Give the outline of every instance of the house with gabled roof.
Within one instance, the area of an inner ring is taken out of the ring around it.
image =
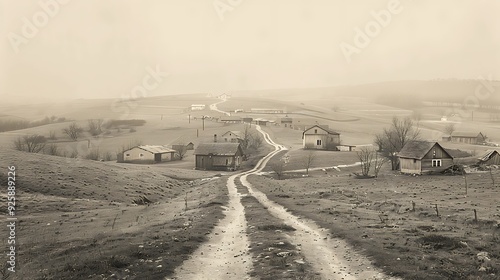
[[[221,137],[222,141],[227,142],[239,143],[243,142],[243,133],[240,131],[227,131],[227,132],[221,135]]]
[[[136,146],[124,151],[120,156],[119,162],[144,163],[156,163],[168,161],[175,160],[177,151],[168,147],[164,145],[139,145],[141,146]]]
[[[303,148],[306,149],[334,150],[338,150],[337,146],[340,145],[340,134],[324,126],[317,125],[313,125],[303,131],[302,137],[303,141]]]
[[[487,152],[477,159],[479,159],[479,164],[488,165],[500,165],[500,155],[498,151],[496,150],[488,150]]]
[[[442,171],[453,165],[453,156],[437,142],[419,141],[410,141],[404,146],[398,154],[400,170],[402,173],[415,174],[438,172]]]
[[[198,145],[194,152],[195,158],[195,168],[199,170],[228,170],[230,171],[239,169],[241,165],[243,158],[243,151],[239,143],[225,143],[217,142],[215,143],[203,143]]]

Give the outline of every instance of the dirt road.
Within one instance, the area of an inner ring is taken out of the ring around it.
[[[289,241],[294,244],[300,244],[305,260],[311,264],[315,271],[323,279],[394,279],[375,269],[368,259],[354,251],[345,241],[329,237],[329,232],[317,225],[312,221],[305,220],[291,214],[282,206],[268,199],[266,195],[253,187],[247,180],[248,176],[258,174],[266,165],[269,159],[287,148],[273,142],[269,135],[258,126],[255,127],[261,133],[267,143],[273,146],[274,150],[260,160],[252,170],[229,177],[227,183],[230,198],[228,208],[225,213],[225,217],[210,235],[209,241],[199,248],[190,259],[184,262],[182,266],[177,269],[174,279],[250,279],[249,273],[252,268],[252,259],[248,251],[249,243],[246,231],[245,209],[239,200],[241,196],[236,189],[235,180],[239,180],[248,190],[249,194],[255,197],[274,216],[290,226],[294,227],[296,231],[288,235]]]

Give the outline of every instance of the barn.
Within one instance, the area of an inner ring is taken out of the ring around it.
[[[454,142],[472,144],[481,144],[486,142],[486,136],[484,135],[480,132],[479,133],[475,132],[453,132],[450,137],[449,136],[450,141]]]
[[[165,146],[159,145],[142,145],[131,148],[127,150],[122,153],[122,158],[121,162],[142,163],[156,163],[174,160],[175,158],[176,151]]]
[[[310,127],[304,131],[302,136],[303,142],[303,148],[306,149],[335,150],[338,150],[337,146],[340,145],[340,134],[327,128],[317,125],[313,125],[315,126]]]
[[[196,169],[201,170],[237,170],[240,166],[242,161],[243,153],[242,149],[239,143],[231,143],[205,143],[199,144],[194,153],[195,155],[195,165]]]
[[[452,165],[453,165],[453,156],[442,147],[438,142],[418,141],[411,141],[404,146],[398,154],[400,166],[400,170],[402,173],[415,174],[438,172],[442,171]]]
[[[488,165],[500,165],[500,155],[498,151],[496,150],[489,150],[479,158],[479,164]]]

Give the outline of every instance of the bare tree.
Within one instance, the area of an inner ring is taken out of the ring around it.
[[[303,164],[306,170],[306,174],[308,174],[308,172],[314,161],[316,157],[316,156],[313,150],[309,150],[309,151],[306,156],[303,160]]]
[[[74,122],[66,128],[63,129],[63,132],[69,136],[72,140],[77,141],[79,137],[83,131],[83,129]]]
[[[184,147],[177,149],[177,154],[179,158],[179,160],[185,159],[184,158],[186,154],[187,150],[186,146],[182,146]]]
[[[283,161],[279,161],[270,165],[271,169],[275,172],[278,178],[278,180],[281,180],[284,174],[285,168],[285,163]]]
[[[42,151],[45,147],[46,143],[46,138],[43,136],[36,134],[32,134],[34,135],[30,135],[19,137],[15,140],[14,141],[14,148],[20,151],[22,151],[34,153],[38,153]]]
[[[414,127],[414,122],[410,117],[406,117],[402,119],[395,116],[392,120],[391,126],[387,128],[381,133],[375,136],[375,142],[378,146],[380,151],[384,153],[384,155],[390,158],[392,165],[392,169],[395,170],[398,168],[397,154],[407,143],[411,141],[418,140],[420,136],[420,130]]]
[[[88,122],[88,129],[89,133],[93,136],[96,136],[102,133],[102,129],[103,119],[89,119]]]
[[[373,158],[375,151],[367,147],[362,147],[357,153],[358,159],[360,160],[361,166],[362,175],[367,177],[368,176],[371,169],[371,166]]]
[[[247,151],[246,150],[250,144],[251,141],[253,137],[251,131],[250,132],[250,128],[247,124],[246,126],[245,124],[242,136],[241,146],[243,150],[243,151]]]
[[[455,133],[456,129],[455,123],[450,123],[448,124],[444,127],[444,132],[449,135],[451,136],[454,131]]]

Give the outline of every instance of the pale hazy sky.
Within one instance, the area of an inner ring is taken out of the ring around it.
[[[193,92],[221,92],[234,90],[331,86],[397,80],[447,78],[474,78],[491,75],[498,80],[500,75],[500,1],[494,0],[379,0],[187,0],[0,0],[0,34],[3,39],[0,45],[0,96],[36,99],[43,97],[68,98],[120,97],[129,95],[134,88],[146,82],[147,96]],[[400,5],[392,11],[389,23],[377,30],[373,13],[388,9],[392,2]],[[367,25],[372,27],[373,36],[367,46],[355,44],[356,27],[364,31]],[[169,72],[169,77],[159,76],[161,83],[149,78],[148,69],[158,68],[162,72]],[[357,47],[357,53],[352,53],[347,60],[341,48],[342,43]],[[231,9],[216,11],[214,4],[223,9],[225,5]],[[45,8],[39,3],[56,3]]]

